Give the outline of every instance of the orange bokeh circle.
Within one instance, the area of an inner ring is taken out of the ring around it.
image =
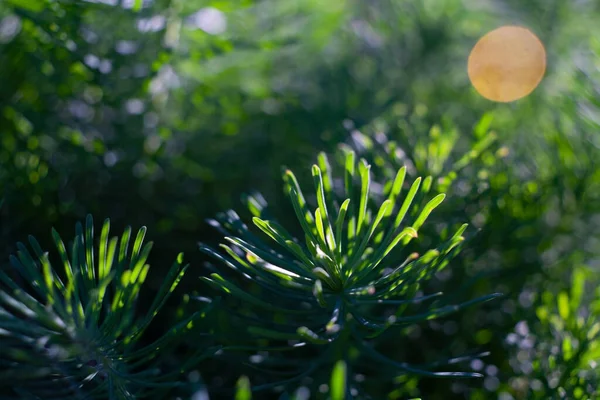
[[[490,100],[498,102],[511,102],[527,96],[539,85],[546,71],[546,51],[538,37],[529,30],[518,26],[503,26],[492,31],[483,36],[474,46],[468,58],[468,75],[472,84],[479,94]]]

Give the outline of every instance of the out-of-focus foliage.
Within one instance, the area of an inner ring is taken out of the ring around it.
[[[525,395],[510,383],[521,382],[531,390],[549,376],[541,363],[530,370],[512,369],[520,354],[505,347],[519,320],[526,323],[537,344],[528,357],[542,357],[565,336],[578,337],[577,329],[552,330],[535,312],[543,304],[555,316],[559,293],[570,290],[573,265],[589,265],[588,286],[598,272],[600,196],[600,71],[600,7],[596,1],[531,0],[347,0],[331,2],[316,0],[11,0],[0,2],[0,185],[4,202],[0,212],[0,269],[28,233],[40,238],[42,248],[50,248],[49,226],[65,232],[87,213],[110,216],[114,226],[147,225],[155,242],[153,267],[158,272],[146,280],[146,287],[158,291],[172,255],[185,250],[191,265],[200,265],[206,257],[196,250],[198,240],[215,244],[221,241],[204,221],[218,212],[236,206],[240,194],[256,190],[268,198],[277,220],[289,227],[297,221],[279,184],[281,165],[303,172],[320,150],[333,155],[340,144],[354,148],[378,173],[370,190],[375,201],[405,163],[409,177],[433,175],[431,195],[443,192],[448,195],[420,230],[424,250],[432,239],[469,221],[462,251],[423,287],[427,292],[455,292],[467,299],[501,291],[507,298],[445,318],[406,328],[401,335],[382,333],[379,344],[388,357],[413,363],[454,357],[470,349],[489,349],[491,356],[471,361],[470,367],[486,376],[479,382],[432,381],[421,377],[399,376],[395,382],[367,381],[374,397],[442,399],[455,398],[481,399]],[[520,24],[532,29],[547,47],[548,72],[533,94],[513,104],[494,104],[480,97],[470,86],[466,72],[467,55],[477,39],[491,29],[506,24]],[[254,374],[224,353],[202,363],[187,379],[196,382],[205,381],[213,396],[231,398],[231,390],[243,374]],[[201,269],[193,268],[179,285],[194,292]],[[207,317],[227,330],[225,311]],[[296,176],[303,188],[312,182],[310,173]],[[300,385],[294,396],[305,399],[306,388]],[[156,326],[172,320],[158,313]],[[189,302],[190,313],[199,305]]]
[[[2,159],[7,167],[6,183],[23,194],[14,201],[7,199],[7,209],[16,211],[25,225],[42,213],[58,224],[61,215],[83,215],[87,208],[119,203],[110,210],[116,219],[132,213],[142,221],[151,219],[160,233],[171,234],[200,228],[205,215],[230,204],[240,190],[259,187],[280,194],[276,184],[279,166],[284,163],[293,168],[309,161],[315,150],[327,150],[347,136],[341,122],[349,118],[359,127],[386,112],[392,104],[418,105],[430,126],[444,116],[464,128],[491,106],[469,88],[463,65],[471,45],[491,25],[517,21],[532,27],[545,42],[552,60],[561,58],[561,70],[547,77],[542,87],[517,110],[499,107],[504,127],[503,137],[533,136],[529,117],[535,113],[540,120],[553,111],[545,104],[565,93],[564,82],[573,76],[573,58],[562,50],[581,53],[586,46],[580,38],[589,32],[583,5],[558,2],[532,3],[527,8],[515,4],[445,1],[343,1],[330,5],[316,1],[285,2],[275,1],[162,1],[144,2],[138,13],[131,9],[133,1],[121,7],[118,2],[48,2],[44,12],[3,5],[1,77],[11,84],[2,86],[1,94],[5,132]],[[124,196],[147,203],[143,210],[133,208]],[[186,200],[201,195],[205,200],[202,205]],[[46,187],[57,195],[46,196]],[[259,156],[262,162],[249,168]]]
[[[535,301],[537,319],[530,324],[525,321],[518,322],[514,332],[509,334],[507,338],[508,347],[513,351],[510,364],[516,376],[508,378],[507,392],[513,394],[515,399],[600,399],[600,372],[598,368],[600,357],[600,294],[597,277],[588,267],[574,266],[570,287],[559,291],[557,296],[553,291],[545,290],[538,294]]]

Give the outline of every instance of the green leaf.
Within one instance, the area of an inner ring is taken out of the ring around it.
[[[125,267],[126,261],[128,254],[129,243],[131,235],[131,227],[127,226],[124,231],[122,236],[120,240],[119,247],[118,264],[116,269],[117,275],[121,275],[122,272]]]
[[[564,337],[562,343],[562,354],[565,361],[567,361],[571,359],[573,355],[573,348],[571,340],[569,337]]]
[[[132,250],[130,267],[134,265],[134,264],[138,262],[138,258],[142,249],[142,245],[144,240],[147,228],[144,226],[138,230],[138,233],[135,239],[133,248]]]
[[[409,238],[417,238],[418,236],[417,231],[411,227],[407,227],[401,231],[392,241],[386,248],[382,248],[383,250],[382,255],[377,254],[377,258],[378,260],[377,264],[387,256],[395,247],[402,239]]]
[[[323,294],[323,290],[321,280],[316,280],[314,285],[313,288],[313,294],[317,300],[319,304],[323,307],[327,307],[327,303],[325,299]]]
[[[137,332],[131,336],[137,336],[144,332],[144,331],[166,302],[177,286],[183,277],[189,265],[182,266],[183,256],[181,252],[177,259],[174,263],[164,279],[162,284],[154,298],[152,303],[149,308],[144,322],[139,326]]]
[[[305,202],[304,202],[302,193],[298,191],[298,189],[290,186],[288,193],[291,200],[292,200],[292,204],[297,217],[306,235],[314,242],[318,242],[316,229],[312,229],[315,225],[315,220],[313,216],[308,209]]]
[[[371,166],[367,164],[366,160],[362,160],[359,164],[359,172],[361,180],[361,189],[359,210],[358,215],[356,235],[358,237],[363,230],[366,229],[366,221],[367,205],[369,193],[370,183],[370,170]]]
[[[52,229],[52,235],[62,261],[67,281],[66,293],[65,294],[68,301],[73,293],[75,285],[74,272],[72,267],[69,261],[66,249],[64,244],[61,239],[56,230]]]
[[[48,254],[44,253],[41,260],[44,280],[46,286],[47,292],[47,296],[46,300],[48,305],[52,305],[56,302],[57,298],[54,286],[54,282],[55,276],[48,259]]]
[[[331,173],[331,167],[327,156],[324,152],[320,152],[318,156],[318,164],[320,169],[322,173],[323,184],[325,195],[329,197],[331,195],[333,187],[333,181]]]
[[[542,323],[546,323],[548,321],[549,313],[548,308],[545,306],[541,306],[536,308],[536,315],[538,318]]]
[[[47,3],[43,0],[8,0],[8,3],[20,8],[26,9],[30,11],[36,12],[40,12],[44,10]]]
[[[347,380],[347,368],[346,364],[344,360],[339,360],[335,365],[332,372],[330,385],[331,387],[331,400],[343,400],[345,399]]]
[[[401,224],[408,210],[409,209],[420,186],[422,180],[419,176],[413,183],[402,205],[400,210],[397,215],[393,226],[397,229]]]
[[[387,216],[391,215],[395,207],[395,203],[397,199],[400,196],[406,175],[407,167],[405,166],[398,170],[396,175],[388,198],[392,203],[392,206],[385,215]]]
[[[254,224],[266,234],[283,247],[290,251],[304,262],[308,266],[312,266],[312,262],[308,257],[304,250],[297,244],[289,233],[285,229],[275,222],[262,220],[255,216],[253,219]],[[232,239],[232,241],[239,245],[248,251],[250,248],[247,243],[240,240],[236,241]],[[294,266],[287,263],[286,267],[301,274],[303,272]],[[266,260],[271,259],[267,257]]]
[[[98,279],[101,280],[105,278],[108,274],[111,268],[112,260],[108,260],[107,256],[108,250],[108,237],[110,229],[110,220],[106,219],[102,227],[100,240],[99,247],[99,254]]]
[[[18,253],[18,258],[12,255],[8,258],[10,262],[16,270],[21,271],[25,278],[30,282],[32,282],[33,289],[42,297],[46,297],[46,290],[44,285],[42,285],[43,279],[42,275],[30,255],[28,251],[22,243],[17,243]]]
[[[328,339],[321,337],[314,332],[308,328],[303,326],[297,329],[297,333],[303,338],[312,343],[317,344],[326,344],[331,342],[331,339]]]
[[[317,165],[313,165],[312,169],[312,173],[316,191],[317,193],[317,199],[319,215],[315,214],[317,225],[317,227],[321,226],[323,241],[327,244],[330,254],[334,254],[336,248],[336,244],[327,207],[326,193],[330,192],[325,187],[325,185],[322,174],[320,169]]]
[[[319,243],[317,243],[321,246],[322,250],[329,251],[329,245],[325,242],[327,241],[326,236],[325,228],[323,222],[324,218],[322,216],[321,210],[319,207],[315,212],[315,221],[316,219],[315,225],[317,229],[318,236],[316,237],[319,239]]]
[[[348,199],[353,199],[354,186],[355,166],[355,153],[351,151],[347,151],[345,154],[345,159],[344,184],[345,192]],[[357,214],[356,210],[357,204],[355,201],[351,203],[352,209],[350,212],[350,219],[348,225],[348,230],[347,235],[348,241],[347,245],[350,246],[350,243],[356,234],[356,220]]]
[[[352,198],[353,187],[354,187],[353,183],[355,171],[355,153],[351,151],[347,151],[345,157],[345,169],[344,180],[345,192],[348,194],[349,198]]]
[[[376,351],[371,347],[366,345],[365,342],[360,341],[357,344],[362,353],[368,357],[383,364],[396,369],[414,374],[432,377],[459,378],[476,378],[482,377],[484,376],[478,373],[456,372],[433,372],[418,368],[408,364],[394,361]]]
[[[137,12],[141,10],[143,4],[143,0],[134,0],[134,3],[132,9],[133,11]]]
[[[442,193],[436,196],[426,204],[426,205],[422,210],[415,222],[413,224],[413,228],[418,231],[418,230],[422,225],[433,210],[442,203],[446,196],[446,195]]]
[[[571,294],[570,298],[571,302],[570,301],[571,310],[575,313],[580,306],[582,298],[584,293],[586,280],[585,271],[581,268],[576,268],[573,272],[572,279]]]
[[[223,277],[216,273],[211,273],[210,278],[206,277],[200,277],[201,280],[226,293],[231,294],[246,302],[265,309],[273,311],[278,311],[283,313],[296,314],[305,314],[309,311],[284,309],[276,306],[270,303],[257,298],[224,279]]]
[[[354,248],[352,259],[348,263],[348,273],[352,274],[354,268],[356,263],[364,253],[363,253],[377,227],[386,214],[387,211],[392,205],[390,200],[385,200],[382,204],[374,221],[372,222],[368,232],[364,237],[358,248]]]
[[[248,377],[243,376],[238,379],[236,385],[236,389],[235,400],[251,400],[252,396],[251,395],[251,386]]]
[[[410,316],[397,318],[395,321],[396,324],[410,324],[423,321],[439,318],[462,310],[475,305],[493,300],[502,296],[502,294],[496,293],[495,294],[487,295],[455,305],[449,305],[434,309],[421,314]]]
[[[343,245],[342,244],[342,235],[345,217],[346,216],[350,201],[350,199],[346,199],[342,204],[339,211],[337,219],[335,225],[336,232],[335,233],[335,238],[337,245],[337,256],[341,259]]]
[[[491,112],[486,112],[480,119],[476,125],[474,131],[475,136],[478,138],[483,138],[488,132],[490,128],[494,118],[494,114]]]
[[[94,266],[94,251],[93,247],[94,241],[94,227],[92,215],[88,214],[86,218],[85,233],[85,237],[84,239],[86,259],[85,257],[88,272],[88,276],[89,280],[92,284],[96,282],[96,270]]]
[[[565,321],[567,321],[568,320],[570,315],[569,298],[568,294],[564,291],[563,291],[558,294],[557,301],[559,314],[561,318]]]
[[[272,251],[267,251],[259,248],[241,239],[230,237],[226,237],[225,239],[239,247],[247,253],[252,253],[264,260],[277,265],[297,274],[303,276],[305,275],[304,270],[310,270],[312,263],[306,256],[302,257],[303,251],[300,246],[290,241],[286,242],[286,245],[303,260],[308,260],[308,264],[306,265],[299,266],[289,259],[276,257]],[[205,247],[201,250],[217,255],[213,251]],[[231,249],[227,250],[236,260],[239,260],[237,256],[233,256]],[[229,264],[226,264],[234,269],[238,269],[236,267]],[[244,262],[239,261],[244,265]],[[219,257],[222,261],[222,257]],[[260,266],[263,270],[263,266]],[[221,246],[223,248],[227,248],[222,246]]]

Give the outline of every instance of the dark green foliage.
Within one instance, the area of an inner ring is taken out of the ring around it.
[[[430,126],[418,114],[418,109],[411,112],[400,105],[396,105],[388,112],[360,129],[350,128],[350,141],[339,146],[346,151],[352,149],[370,162],[376,173],[378,190],[372,192],[373,197],[381,199],[390,191],[396,171],[404,166],[408,175],[415,180],[419,174],[431,176],[430,194],[447,194],[445,212],[433,216],[435,224],[449,226],[458,225],[466,221],[478,228],[483,226],[489,207],[491,177],[502,170],[498,166],[509,153],[508,148],[498,146],[496,132],[490,129],[494,118],[493,114],[485,114],[475,126],[471,135],[466,134],[450,121],[445,119],[440,123]]]
[[[600,356],[600,291],[596,283],[598,280],[587,267],[575,267],[571,276],[571,285],[569,290],[560,291],[556,297],[550,291],[543,291],[537,301],[536,313],[537,317],[530,325],[525,321],[519,322],[514,333],[508,335],[507,342],[514,355],[510,361],[517,374],[512,380],[514,384],[512,390],[519,398],[538,399],[600,399],[600,374],[597,367]]]
[[[181,362],[177,369],[168,371],[163,368],[161,357],[198,318],[198,313],[190,315],[176,325],[164,330],[163,336],[150,343],[144,343],[143,337],[148,327],[182,278],[188,266],[183,265],[183,253],[177,257],[150,305],[140,310],[137,306],[139,295],[149,271],[148,258],[153,243],[143,244],[146,228],[140,229],[132,242],[131,229],[127,228],[121,237],[109,238],[110,222],[106,219],[97,242],[92,217],[88,216],[85,227],[78,223],[73,241],[64,243],[56,231],[51,232],[57,249],[52,253],[44,251],[34,237],[29,238],[31,250],[19,242],[17,256],[11,256],[12,271],[1,272],[0,301],[0,389],[5,395],[11,392],[12,398],[75,399],[135,399],[162,392],[166,388],[179,385],[179,373],[198,360],[192,357]]]
[[[466,224],[453,233],[444,232],[445,240],[433,240],[432,246],[421,254],[414,252],[410,246],[429,215],[444,200],[445,194],[439,194],[425,203],[424,198],[431,186],[432,177],[405,183],[407,167],[402,167],[384,193],[387,199],[377,206],[370,199],[371,167],[364,159],[356,160],[355,152],[346,152],[342,178],[344,185],[336,191],[336,177],[326,156],[322,153],[312,169],[317,204],[309,204],[291,170],[284,171],[285,188],[305,237],[300,241],[274,220],[270,219],[266,203],[255,197],[248,197],[248,206],[253,216],[253,224],[271,239],[266,242],[249,230],[235,212],[224,213],[211,223],[226,234],[227,244],[221,245],[221,254],[203,245],[202,249],[239,274],[247,281],[262,287],[259,295],[250,294],[219,271],[202,279],[227,294],[238,298],[240,302],[231,306],[231,312],[242,317],[240,329],[252,336],[277,340],[297,340],[302,352],[310,351],[303,347],[308,344],[323,346],[317,359],[309,359],[306,366],[298,369],[297,380],[330,363],[333,358],[342,357],[353,367],[366,359],[391,371],[396,370],[430,376],[467,377],[479,374],[436,372],[430,370],[434,365],[415,366],[392,360],[375,350],[371,341],[389,328],[407,326],[445,316],[466,307],[490,300],[499,295],[485,296],[458,304],[449,302],[442,293],[422,293],[422,284],[444,269],[458,250]],[[352,350],[365,357],[351,357]]]
[[[598,300],[600,185],[600,39],[598,2],[553,0],[346,0],[331,2],[315,0],[0,0],[0,188],[0,398],[108,398],[123,397],[119,387],[137,397],[161,399],[385,399],[462,400],[599,399]],[[466,71],[466,58],[475,41],[492,28],[507,24],[526,25],[546,44],[548,71],[532,95],[510,104],[489,103],[472,89]],[[140,248],[120,259],[121,235],[114,242],[104,224],[93,239],[86,221],[63,246],[55,232],[67,233],[88,214],[110,216],[110,227],[147,226],[153,241],[152,268],[145,270],[149,248],[131,237],[130,247]],[[112,303],[125,292],[130,300],[113,312]],[[128,289],[122,283],[137,267],[140,272]],[[107,260],[115,242],[114,261],[109,272]],[[179,253],[184,251],[189,268],[183,267]],[[287,166],[281,191],[281,166]]]

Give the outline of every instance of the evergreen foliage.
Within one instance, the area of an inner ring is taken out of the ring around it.
[[[0,399],[111,399],[450,400],[600,400],[600,293],[599,287],[600,201],[600,39],[598,2],[553,0],[340,0],[0,0]],[[510,104],[490,103],[473,90],[465,70],[469,51],[481,36],[500,25],[522,25],[532,30],[546,47],[548,69],[539,87],[527,97]]]
[[[472,377],[480,374],[456,372],[434,372],[432,368],[443,363],[416,366],[392,360],[377,351],[375,338],[391,327],[406,326],[446,316],[463,308],[493,299],[499,294],[488,295],[457,304],[446,299],[443,293],[423,293],[423,283],[447,267],[449,261],[459,250],[467,224],[463,225],[421,254],[411,251],[410,243],[417,238],[419,229],[446,195],[440,193],[425,203],[425,197],[431,186],[432,178],[417,178],[411,183],[405,181],[407,167],[400,168],[387,190],[387,199],[377,206],[370,198],[371,166],[363,159],[357,160],[354,151],[345,152],[342,177],[336,177],[326,155],[322,152],[312,169],[316,203],[310,206],[293,173],[286,169],[284,173],[285,190],[288,194],[304,237],[300,240],[269,216],[267,204],[260,196],[248,196],[247,201],[253,223],[270,240],[266,242],[250,230],[233,210],[225,213],[210,222],[226,235],[227,244],[222,244],[220,253],[206,246],[201,248],[238,274],[238,279],[253,282],[262,288],[259,296],[249,293],[218,271],[202,279],[227,295],[236,297],[239,302],[231,306],[230,314],[240,316],[238,335],[241,329],[254,337],[293,341],[301,353],[314,353],[304,346],[316,345],[324,348],[313,351],[320,355],[303,361],[294,369],[296,376],[284,381],[297,380],[325,366],[331,369],[336,359],[344,360],[346,368],[359,368],[361,364],[374,363],[391,371],[443,377]],[[450,363],[468,360],[467,356],[446,361]],[[292,356],[286,353],[286,362],[292,362]],[[350,356],[355,349],[357,356]]]
[[[166,330],[163,336],[145,345],[142,339],[148,327],[182,278],[188,266],[183,264],[183,254],[178,255],[149,307],[139,310],[137,303],[150,267],[147,261],[153,243],[143,243],[146,232],[145,226],[138,231],[133,241],[131,228],[126,228],[121,237],[110,237],[110,223],[108,219],[102,225],[99,240],[96,240],[92,216],[88,216],[85,225],[77,224],[75,237],[65,244],[55,229],[52,234],[56,248],[54,255],[44,251],[35,237],[29,236],[30,249],[18,242],[18,254],[9,258],[14,269],[1,273],[0,310],[0,386],[2,393],[10,398],[79,399],[130,399],[146,397],[150,393],[156,395],[166,388],[179,385],[179,373],[197,361],[197,356],[191,357],[173,371],[164,370],[161,359],[198,316],[198,312]]]

